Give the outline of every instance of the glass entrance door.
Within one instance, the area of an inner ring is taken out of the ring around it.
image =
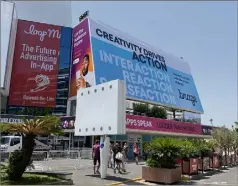
[[[85,141],[85,137],[83,136],[75,136],[73,137],[72,150],[79,150],[83,148],[84,146]]]

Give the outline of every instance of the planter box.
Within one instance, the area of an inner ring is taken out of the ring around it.
[[[236,153],[234,156],[235,161],[235,165],[237,165],[238,161]]]
[[[203,171],[209,170],[210,168],[210,158],[208,157],[204,157],[203,160]]]
[[[160,183],[170,184],[174,183],[179,182],[181,181],[181,177],[182,173],[181,167],[178,167],[174,169],[155,168],[154,168],[143,166],[142,169],[142,179],[145,179],[143,180],[148,181]]]
[[[220,161],[218,156],[217,155],[213,155],[212,162],[211,166],[212,165],[211,167],[214,168],[220,168]]]
[[[186,175],[194,174],[198,174],[198,159],[196,158],[193,158],[189,159],[189,161],[183,161],[182,166],[182,174],[188,174]]]
[[[177,157],[176,162],[178,165],[179,166],[183,165],[182,164],[182,158],[178,158]]]
[[[210,158],[209,157],[205,157],[202,159],[198,159],[198,170],[205,171],[210,169]]]
[[[222,166],[230,166],[231,164],[231,156],[227,155],[227,157],[224,155],[222,157]],[[226,157],[227,158],[227,162],[226,159]]]
[[[200,157],[198,160],[198,170],[202,170],[202,159]]]
[[[222,166],[227,166],[224,154],[222,157]]]
[[[231,165],[235,165],[235,155],[233,153],[231,156]]]
[[[231,165],[231,156],[229,154],[227,157],[227,164],[230,165]]]

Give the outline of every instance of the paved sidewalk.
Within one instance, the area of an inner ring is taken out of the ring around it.
[[[141,180],[142,170],[142,166],[146,164],[141,162],[138,166],[134,163],[128,163],[127,166],[127,170],[128,172],[124,174],[114,174],[113,170],[112,169],[108,169],[108,174],[106,179],[101,179],[99,175],[94,175],[93,172],[92,166],[85,169],[73,171],[73,175],[72,180],[73,178],[74,185],[85,186],[89,185],[90,182],[90,186],[115,185],[160,185],[158,184],[146,182],[143,180]],[[238,185],[238,167],[234,167],[232,168],[228,168],[228,170],[224,170],[218,173],[208,176],[204,176],[197,180],[183,181],[177,185],[222,185],[233,186]],[[91,163],[85,162],[85,165],[89,165]]]
[[[120,185],[157,185],[159,184],[149,183],[141,180],[142,172],[142,167],[146,163],[142,162],[137,165],[133,162],[131,162],[126,165],[127,173],[123,174],[114,174],[113,169],[108,169],[108,174],[106,179],[101,179],[99,175],[93,175],[93,169],[92,160],[80,160],[62,159],[60,160],[37,161],[33,163],[35,164],[37,170],[50,171],[56,171],[73,173],[72,179],[75,185],[84,186]],[[238,167],[233,167],[215,174],[211,176],[198,176],[199,178],[195,180],[189,181],[184,181],[176,185],[228,185],[232,186],[234,185],[238,185]]]
[[[197,185],[228,185],[233,186],[231,185],[237,186],[238,184],[238,167],[234,167],[230,168],[226,169],[228,170],[223,170],[219,173],[210,176],[206,176],[205,178],[196,181]]]
[[[114,184],[118,185],[118,182],[124,182],[133,179],[137,178],[141,178],[142,170],[141,166],[144,165],[145,165],[145,163],[141,163],[138,165],[137,165],[134,163],[129,163],[126,165],[127,171],[127,173],[119,174],[114,174],[114,173],[113,169],[108,169],[108,174],[106,178],[107,179],[101,179],[99,175],[94,175],[93,172],[93,167],[81,170],[73,171],[73,176],[72,178],[75,185],[85,186],[86,185],[87,186],[88,183],[90,183],[90,186],[99,185],[109,185]]]

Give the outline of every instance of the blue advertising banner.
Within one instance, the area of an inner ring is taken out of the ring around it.
[[[124,80],[126,83],[126,89],[127,99],[159,104],[199,113],[203,113],[203,108],[188,64],[175,57],[141,42],[134,38],[114,29],[93,20],[90,20],[90,27],[95,75],[95,80],[96,84],[117,79]]]

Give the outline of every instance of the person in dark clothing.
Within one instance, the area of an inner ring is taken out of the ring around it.
[[[99,170],[100,166],[100,145],[98,139],[93,147],[92,151],[92,155],[94,167],[94,174],[100,174]],[[97,163],[98,162],[97,170],[95,171]]]
[[[127,143],[124,143],[123,149],[123,153],[125,161],[125,163],[128,159],[128,148]]]

